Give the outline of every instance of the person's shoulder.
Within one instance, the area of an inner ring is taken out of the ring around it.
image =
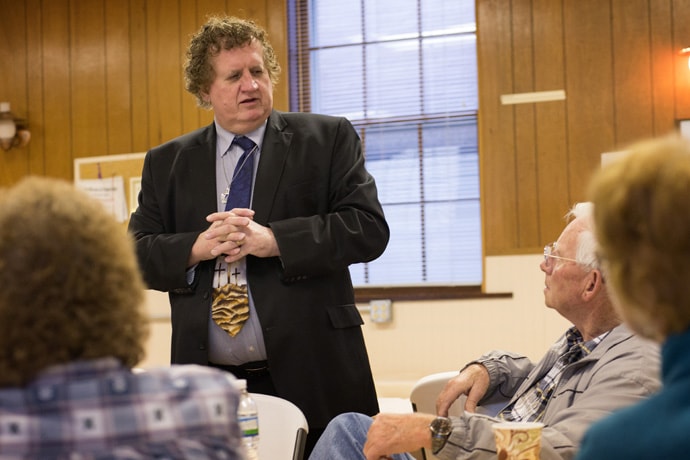
[[[592,354],[596,361],[595,368],[601,370],[606,374],[622,376],[646,388],[649,394],[656,392],[660,385],[660,348],[658,344],[634,334],[624,324],[613,329],[594,350]]]
[[[627,362],[634,360],[642,364],[651,366],[658,368],[660,360],[660,348],[658,344],[652,341],[639,336],[631,331],[624,323],[612,329],[609,333],[594,350],[593,356],[603,362],[615,361],[623,359]]]
[[[594,422],[585,434],[580,449],[580,453],[577,459],[605,459],[609,460],[622,458],[681,458],[661,454],[661,450],[657,451],[654,447],[654,439],[664,439],[663,433],[673,429],[673,424],[669,420],[666,408],[660,405],[656,394],[651,396],[635,404],[618,409],[613,413]],[[650,425],[649,420],[656,420],[654,424]],[[664,443],[664,450],[668,443]]]
[[[208,388],[213,387],[224,387],[233,392],[238,392],[236,385],[236,379],[233,375],[218,369],[200,365],[192,364],[175,364],[167,367],[150,368],[142,373],[163,382],[167,382],[173,387],[177,387],[190,386]]]
[[[281,120],[288,124],[332,124],[336,125],[345,122],[350,123],[345,117],[314,113],[302,112],[289,112],[273,111],[271,118]]]
[[[629,327],[625,324],[621,324],[613,329],[601,343],[607,343],[611,347],[620,347],[624,350],[628,349],[637,350],[644,350],[645,352],[655,356],[659,355],[660,349],[659,344],[655,342],[640,336],[629,329]]]
[[[169,140],[150,149],[150,153],[157,155],[160,155],[174,153],[186,148],[197,146],[209,142],[213,139],[215,132],[212,124],[184,134]]]

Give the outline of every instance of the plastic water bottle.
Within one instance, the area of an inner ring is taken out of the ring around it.
[[[237,387],[240,392],[240,399],[238,407],[238,421],[242,435],[242,439],[248,460],[258,459],[259,430],[258,417],[258,411],[256,403],[247,390],[247,382],[243,379],[237,379]]]

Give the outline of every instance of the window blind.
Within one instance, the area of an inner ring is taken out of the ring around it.
[[[349,267],[356,286],[441,285],[477,285],[482,283],[481,223],[480,215],[477,119],[478,101],[474,0],[365,0],[350,2],[339,0],[289,0],[291,110],[345,116],[351,121],[361,136],[368,170],[374,176],[391,231],[391,240],[384,254],[374,262]]]

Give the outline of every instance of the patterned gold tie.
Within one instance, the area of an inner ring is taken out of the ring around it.
[[[214,321],[232,337],[238,334],[249,317],[249,304],[246,280],[244,284],[238,284],[238,273],[237,263],[226,267],[228,274],[228,282],[214,289],[211,314]],[[251,139],[243,136],[236,136],[232,143],[239,145],[244,151],[237,164],[230,182],[225,210],[230,210],[234,208],[248,208],[251,201],[253,166],[254,162],[253,155],[256,145]],[[244,263],[242,268],[246,270],[246,263]]]
[[[214,288],[212,311],[212,317],[215,322],[232,337],[238,334],[249,317],[249,305],[246,284],[240,286],[232,283],[228,283],[218,288]]]

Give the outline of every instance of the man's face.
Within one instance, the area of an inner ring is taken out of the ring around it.
[[[250,44],[242,47],[229,50],[223,50],[211,60],[215,73],[215,78],[210,85],[207,93],[203,95],[204,99],[210,103],[213,109],[216,120],[224,129],[236,134],[245,134],[258,128],[269,116],[273,106],[272,84],[263,60],[262,47],[256,40]]]
[[[587,282],[586,278],[587,272],[574,261],[555,258],[546,258],[540,265],[541,270],[545,273],[545,283],[544,294],[546,306],[554,309],[567,319],[576,316],[583,301],[582,294]],[[577,238],[584,225],[581,219],[575,219],[566,226],[556,243],[554,255],[570,259],[575,259],[577,244]]]

